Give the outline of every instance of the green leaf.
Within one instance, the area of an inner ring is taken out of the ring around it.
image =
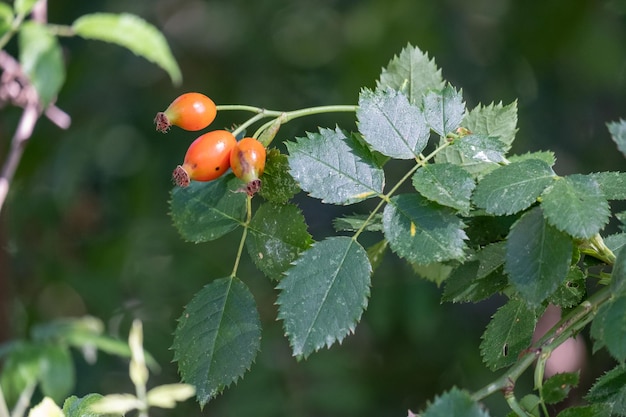
[[[298,207],[291,205],[279,205],[271,203],[265,203],[258,208],[249,226],[250,235],[246,241],[246,246],[249,254],[258,268],[267,276],[272,279],[280,279],[284,271],[288,269],[293,261],[297,258],[299,254],[311,245],[312,239],[308,232],[304,217]]]
[[[195,388],[188,384],[174,383],[172,384],[166,384],[157,386],[151,389],[147,392],[146,399],[149,405],[164,408],[175,408],[178,402],[182,402],[194,396],[195,394]]]
[[[355,232],[363,227],[363,231],[377,232],[382,231],[382,214],[377,213],[370,218],[370,215],[359,215],[361,214],[347,215],[333,220],[333,226],[336,232]],[[365,222],[369,219],[369,222]]]
[[[559,413],[556,417],[610,417],[611,413],[611,407],[607,404],[596,404],[581,406],[567,408]]]
[[[41,362],[42,350],[41,346],[28,343],[22,342],[17,349],[12,350],[4,360],[2,372],[0,375],[0,385],[8,406],[11,407],[16,403],[20,395],[27,386],[35,384],[40,378],[42,370]]]
[[[572,266],[570,269],[564,282],[558,286],[556,290],[548,299],[550,303],[563,308],[570,308],[579,304],[586,292],[586,286],[585,288],[586,278],[586,274],[576,266]]]
[[[92,393],[80,398],[76,396],[71,396],[64,401],[63,410],[65,417],[98,417],[102,415],[91,410],[91,406],[103,398],[101,394]]]
[[[441,207],[429,202],[416,194],[406,194],[393,197],[385,208],[383,215],[383,227],[385,236],[389,241],[389,245],[393,251],[410,262],[422,265],[454,259],[462,259],[464,254],[466,234],[463,230],[465,224],[446,208]]]
[[[437,91],[430,91],[425,94],[423,98],[423,112],[427,122],[432,130],[441,136],[445,136],[449,133],[455,131],[459,126],[464,117],[465,109],[465,105],[463,101],[462,93],[458,91],[449,84],[443,90]]]
[[[14,9],[16,13],[17,14],[22,15],[26,15],[31,12],[34,6],[37,2],[37,0],[15,0],[14,5]]]
[[[530,159],[537,159],[543,161],[551,167],[555,165],[556,161],[556,155],[551,151],[540,151],[536,152],[528,152],[524,154],[518,155],[512,155],[508,158],[511,163],[524,161]]]
[[[51,397],[55,402],[59,403],[69,395],[74,390],[75,380],[75,372],[74,365],[70,351],[68,347],[59,345],[48,345],[43,348],[41,359],[41,373],[40,380],[42,393],[46,396]]]
[[[552,182],[555,175],[551,168],[544,161],[533,159],[510,164],[488,173],[477,185],[473,197],[474,204],[492,214],[498,215],[513,214],[530,207],[537,199],[548,185]]]
[[[585,397],[586,400],[592,403],[607,404],[611,407],[611,413],[622,416],[626,415],[626,365],[620,364],[599,378],[598,378]]]
[[[548,379],[543,384],[542,397],[546,404],[555,404],[565,399],[568,395],[570,390],[578,385],[579,381],[579,372],[573,372],[571,373],[562,373],[554,375]]]
[[[359,106],[356,113],[358,121],[359,131],[362,135],[364,140],[374,149],[384,155],[400,159],[412,159],[418,157],[427,144],[430,136],[430,130],[422,111],[417,105],[411,104],[405,95],[392,90],[380,90],[372,91],[364,88],[361,92],[359,99]]]
[[[601,172],[595,173],[589,175],[597,182],[602,192],[607,200],[626,200],[626,172]]]
[[[19,43],[19,60],[25,73],[37,91],[44,108],[48,106],[56,97],[65,80],[65,71],[61,49],[56,37],[49,32],[46,26],[32,21],[28,21],[21,26],[18,39]]]
[[[157,65],[166,71],[175,85],[179,85],[182,80],[181,71],[162,33],[155,27],[138,16],[126,13],[117,14],[105,13],[95,13],[81,16],[73,22],[72,27],[76,34],[86,39],[98,40],[113,43],[123,47]]]
[[[4,34],[10,30],[14,17],[13,10],[10,5],[0,1],[0,36],[4,35]]]
[[[481,407],[477,402],[473,400],[468,392],[453,387],[451,390],[437,397],[427,408],[424,412],[420,414],[423,417],[489,417],[488,412]]]
[[[502,102],[496,104],[492,103],[486,106],[479,105],[467,113],[461,125],[473,133],[496,138],[505,145],[506,150],[510,149],[517,132],[517,102],[515,101],[510,104],[503,106]]]
[[[537,311],[529,307],[523,300],[511,299],[495,312],[482,337],[480,348],[481,354],[486,365],[493,371],[510,365],[516,362],[520,354],[529,347],[537,320]]]
[[[367,253],[369,261],[372,267],[372,271],[374,271],[379,267],[382,262],[385,253],[387,252],[388,242],[386,239],[382,239],[377,243],[367,248]]]
[[[617,233],[604,238],[605,245],[615,254],[621,249],[626,246],[626,233]]]
[[[295,261],[294,266],[286,272],[286,276],[276,287],[281,291],[276,302],[279,306],[278,318],[283,320],[285,332],[292,348],[293,355],[299,358],[307,356],[325,346],[329,347],[337,341],[341,342],[346,336],[354,331],[355,327],[367,305],[367,301],[370,293],[370,277],[372,270],[365,250],[355,241],[347,237],[333,237],[314,244],[311,248],[302,253],[299,259]]]
[[[595,340],[594,351],[602,346],[606,347],[608,351],[617,361],[622,362],[626,361],[626,295],[622,295],[613,298],[599,308],[598,312],[591,325],[591,337]]]
[[[584,175],[572,175],[564,178],[558,178],[543,192],[541,206],[548,221],[558,229],[574,237],[583,239],[593,237],[608,223],[610,214],[609,205],[598,185],[592,177]]]
[[[237,278],[221,278],[210,283],[197,293],[186,307],[178,322],[173,341],[174,361],[178,362],[179,371],[183,381],[196,387],[196,396],[201,406],[222,392],[225,387],[238,380],[250,367],[260,347],[261,329],[260,320],[254,299],[248,288]]]
[[[265,169],[262,178],[262,186],[259,195],[265,199],[277,203],[287,203],[300,189],[296,181],[289,173],[289,165],[287,155],[281,154],[279,150],[274,148],[267,151],[267,155]]]
[[[611,122],[606,124],[613,140],[616,144],[621,153],[626,156],[626,121],[622,119],[618,122]]]
[[[429,59],[428,54],[421,51],[419,48],[409,45],[390,61],[387,67],[383,69],[377,84],[377,89],[383,90],[390,88],[402,93],[414,104],[421,104],[422,96],[429,90],[441,90],[444,86],[444,82],[441,74],[441,70],[437,68],[434,59]]]
[[[478,178],[499,167],[501,163],[506,163],[505,153],[506,149],[505,145],[496,138],[479,135],[469,135],[455,140],[453,144],[437,154],[435,158],[436,162],[441,163],[448,162],[460,166],[474,176]],[[442,138],[440,145],[447,139]]]
[[[422,278],[433,282],[439,286],[442,283],[448,280],[454,270],[454,266],[443,263],[432,263],[424,265],[412,263],[411,266],[414,272]]]
[[[247,197],[245,193],[235,192],[241,186],[241,182],[231,173],[211,182],[198,182],[192,181],[189,187],[183,188],[177,187],[173,189],[170,204],[170,212],[174,225],[184,239],[196,243],[215,240],[240,226],[244,219],[246,210],[245,202]]]
[[[384,172],[374,162],[370,152],[351,137],[347,137],[338,127],[336,130],[320,129],[320,133],[307,133],[307,138],[297,138],[297,142],[288,142],[287,147],[290,153],[289,162],[291,173],[301,187],[313,197],[321,199],[325,203],[348,205],[379,195],[383,191],[384,183]]]
[[[441,163],[439,164],[429,164],[419,169],[413,176],[412,181],[416,190],[425,197],[430,200],[445,206],[451,207],[463,213],[468,213],[470,208],[470,199],[473,191],[476,185],[470,174],[461,167],[447,163]]]
[[[28,414],[28,417],[65,417],[60,407],[59,408],[52,399],[48,397],[44,397],[38,404],[31,408]]]
[[[507,240],[507,251],[505,265],[505,271],[509,277],[509,280],[529,305],[534,306],[538,305],[553,293],[556,289],[565,279],[568,272],[573,250],[572,238],[547,223],[539,208],[534,208],[522,216],[512,227]]]
[[[500,292],[507,287],[508,281],[502,270],[505,259],[506,250],[505,242],[498,242],[486,246],[476,253],[467,261],[455,269],[447,280],[442,299],[442,301],[461,302],[477,302],[485,299],[498,292]]]

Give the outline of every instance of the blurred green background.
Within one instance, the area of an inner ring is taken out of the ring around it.
[[[239,236],[237,232],[213,243],[194,245],[181,241],[168,216],[170,175],[196,134],[175,129],[165,136],[155,131],[151,119],[180,93],[197,90],[210,96],[219,104],[248,104],[286,110],[318,105],[356,103],[361,86],[373,87],[382,67],[409,42],[428,52],[443,70],[444,78],[463,91],[469,108],[481,103],[518,101],[520,131],[513,151],[555,150],[557,157],[556,172],[562,174],[625,169],[626,164],[610,139],[604,123],[626,116],[626,4],[621,0],[565,0],[541,2],[502,0],[262,0],[179,0],[89,1],[49,0],[49,21],[67,25],[82,14],[100,11],[136,13],[163,31],[183,71],[184,85],[175,88],[162,70],[116,46],[77,39],[63,39],[69,77],[56,103],[72,116],[72,128],[63,132],[44,119],[37,125],[0,218],[0,338],[23,337],[33,324],[60,317],[88,314],[104,319],[110,332],[125,339],[132,318],[143,319],[146,346],[163,367],[150,384],[179,381],[171,349],[172,333],[183,307],[207,281],[230,274]],[[405,263],[388,254],[374,278],[370,305],[356,331],[341,344],[299,363],[292,357],[276,316],[273,285],[246,259],[239,275],[254,293],[264,323],[262,350],[248,375],[201,411],[191,400],[175,412],[154,411],[153,415],[274,416],[379,416],[406,415],[407,409],[419,410],[429,398],[455,385],[475,391],[495,377],[480,363],[480,334],[501,300],[490,300],[475,306],[440,304],[440,288],[417,277]],[[132,391],[125,361],[105,355],[93,367],[76,354],[78,373],[76,393]],[[299,195],[296,202],[304,211],[315,239],[329,235],[332,217],[359,209],[332,207],[322,213],[318,203]],[[274,144],[289,140],[319,126],[354,128],[354,116],[336,115],[294,121],[282,128]],[[20,112],[4,108],[0,117],[0,156],[5,155]],[[230,127],[248,114],[220,113],[212,127]],[[502,399],[488,400],[493,415],[502,415]],[[583,386],[601,372],[591,366],[583,374]]]

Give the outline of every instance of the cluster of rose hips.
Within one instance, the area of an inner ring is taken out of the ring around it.
[[[237,141],[234,135],[226,130],[215,130],[204,134],[195,139],[189,147],[185,155],[183,164],[177,166],[173,173],[173,179],[176,185],[183,187],[189,186],[191,180],[198,181],[211,181],[221,176],[231,168],[234,174],[246,184],[244,190],[251,196],[260,190],[261,182],[260,177],[264,171],[266,156],[265,147],[255,138],[247,137]],[[200,93],[192,92],[180,95],[169,105],[165,111],[157,113],[154,121],[158,131],[166,133],[172,125],[190,131],[202,130],[211,124],[217,115],[217,108],[214,102],[208,97]]]

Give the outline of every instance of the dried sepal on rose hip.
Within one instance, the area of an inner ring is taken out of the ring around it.
[[[253,138],[242,138],[232,150],[230,157],[230,166],[234,174],[239,178],[246,183],[245,187],[241,190],[251,196],[257,193],[261,187],[261,182],[260,177],[263,173],[265,167],[266,157],[266,149],[259,141]]]
[[[192,131],[197,131],[205,128],[211,124],[216,117],[217,109],[215,104],[210,98],[203,94],[195,92],[191,92],[182,94],[171,103],[165,111],[157,113],[154,122],[156,126],[156,130],[166,134],[171,126],[177,126],[185,130]]]
[[[231,132],[224,130],[215,130],[199,136],[189,147],[185,155],[183,164],[176,167],[172,175],[173,180],[175,184],[181,187],[186,187],[190,185],[191,180],[200,181],[210,181],[216,179],[225,173],[229,169],[231,152],[237,143],[236,139]]]

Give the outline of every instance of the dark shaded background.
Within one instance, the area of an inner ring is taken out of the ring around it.
[[[409,42],[430,53],[442,69],[445,78],[463,91],[469,107],[482,103],[519,100],[519,135],[513,151],[555,150],[558,174],[626,169],[624,160],[610,140],[604,123],[626,116],[626,7],[622,1],[570,0],[531,2],[496,0],[371,0],[367,1],[217,0],[49,1],[50,22],[68,24],[82,14],[99,11],[136,13],[163,30],[183,71],[184,85],[174,88],[162,70],[116,46],[77,39],[63,39],[69,75],[57,103],[74,118],[70,130],[61,131],[44,119],[37,125],[1,217],[0,288],[5,319],[0,325],[1,338],[22,337],[32,324],[58,317],[90,314],[105,320],[111,333],[125,338],[132,318],[143,319],[147,347],[164,367],[150,383],[178,382],[171,350],[172,332],[183,307],[207,281],[230,274],[239,236],[237,232],[214,243],[195,245],[182,242],[170,222],[167,202],[171,187],[170,176],[195,134],[174,129],[166,137],[154,130],[151,118],[181,92],[196,90],[208,94],[219,104],[239,103],[286,110],[325,104],[355,104],[361,86],[373,87],[381,68]],[[204,414],[216,416],[363,416],[406,415],[407,407],[417,411],[428,399],[454,385],[475,390],[496,377],[482,366],[478,349],[482,330],[502,300],[491,300],[476,306],[439,305],[440,288],[416,277],[407,265],[390,254],[374,277],[369,308],[353,337],[298,364],[292,357],[276,316],[273,287],[246,259],[239,274],[256,296],[264,328],[261,354],[245,378],[205,408]],[[87,365],[77,354],[78,378],[76,393],[131,391],[126,362],[103,354],[96,366]],[[283,127],[275,144],[323,126],[354,128],[354,117],[342,115],[299,120]],[[309,219],[310,231],[317,239],[328,234],[332,216],[355,210],[336,208],[320,214],[317,203],[302,197],[297,200]],[[0,156],[5,153],[19,113],[6,108],[0,116]],[[248,114],[221,113],[212,127],[229,127]],[[200,415],[197,405],[189,401],[186,408],[165,415]],[[489,400],[493,415],[502,415],[502,399]],[[602,371],[592,368],[583,372],[583,385]]]

